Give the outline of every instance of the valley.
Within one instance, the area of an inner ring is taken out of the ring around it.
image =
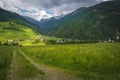
[[[120,14],[119,16],[120,10],[120,0],[116,0],[114,1],[104,1],[94,5],[77,8],[77,9],[70,13],[58,16],[56,15],[60,13],[54,14],[54,11],[50,11],[46,9],[44,8],[37,9],[31,6],[27,8],[24,9],[16,7],[12,8],[12,10],[15,9],[15,12],[9,11],[5,8],[1,7],[1,0],[0,3],[0,80],[119,80],[120,78]],[[24,12],[24,15],[20,14]],[[19,4],[22,2],[18,2]],[[45,9],[45,11],[43,10],[41,9]],[[20,13],[19,15],[19,11],[21,11]],[[40,17],[44,17],[43,19]]]

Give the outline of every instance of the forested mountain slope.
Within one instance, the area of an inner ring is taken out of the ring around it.
[[[86,8],[81,8],[73,12],[62,18],[58,20],[52,24],[53,25],[48,27],[52,27],[54,28],[50,28],[47,32],[47,35],[66,38],[81,39],[85,39],[83,40],[88,39],[86,40],[90,39],[103,40],[108,40],[110,38],[114,40],[116,40],[116,37],[120,36],[120,1],[109,1],[105,2],[98,4],[97,5]]]

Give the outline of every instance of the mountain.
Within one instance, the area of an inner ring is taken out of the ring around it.
[[[64,14],[62,15],[53,17],[45,19],[42,19],[39,21],[39,25],[43,28],[44,32],[46,32],[56,27],[59,23],[59,19],[60,19],[66,15]],[[57,21],[58,21],[58,22],[57,23]]]
[[[40,20],[40,24],[39,22],[40,26],[42,26],[42,28],[46,31],[50,30],[50,29],[54,28],[55,25],[57,25],[57,21],[59,20],[54,17],[48,19],[44,19]]]
[[[113,40],[115,40],[117,39],[115,38],[120,36],[120,1],[107,1],[90,7],[77,9],[77,10],[73,12],[58,20],[53,19],[53,20],[44,23],[48,23],[44,25],[47,25],[49,27],[49,31],[47,28],[46,32],[48,32],[45,34],[52,36],[67,38],[87,40],[91,39],[91,40],[95,39],[96,40],[108,40],[109,38]]]
[[[36,25],[32,23],[31,23],[24,18],[24,17],[17,14],[13,12],[8,11],[1,8],[0,9],[0,41],[4,40],[15,39],[13,40],[20,39],[27,39],[33,37],[35,35],[40,33],[41,31],[41,29]]]
[[[29,22],[38,26],[38,27],[42,27],[40,25],[40,22],[32,18],[25,16],[23,17]]]

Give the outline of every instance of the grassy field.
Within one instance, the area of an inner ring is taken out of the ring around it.
[[[14,64],[15,62],[16,64],[15,65],[17,70],[12,74],[14,75],[12,75],[14,80],[37,80],[35,79],[39,80],[37,79],[43,80],[43,78],[44,72],[43,72],[40,70],[36,69],[36,67],[30,63],[30,62],[25,59],[23,55],[21,55],[17,50],[15,60]]]
[[[0,47],[0,80],[6,80],[6,76],[8,75],[8,70],[10,66],[12,58],[12,53],[14,49],[14,47]]]
[[[84,44],[66,45],[56,45],[50,46],[32,47],[23,47],[22,50],[23,51],[30,57],[34,60],[39,63],[42,63],[48,65],[59,67],[67,70],[74,73],[79,77],[84,77],[84,79],[89,80],[119,80],[120,78],[120,43],[105,43],[101,44]]]
[[[44,74],[45,73],[40,70],[36,69],[36,67],[30,63],[17,51],[18,47],[10,47],[12,46],[8,47],[5,46],[1,47],[0,45],[0,80],[28,80],[32,79],[31,80],[35,79],[36,80],[36,79],[43,80],[43,77],[42,77]],[[14,57],[12,56],[15,55]]]
[[[0,46],[0,80],[7,80],[7,76],[9,75],[10,76],[15,80],[34,80],[32,79],[40,80],[38,79],[44,80],[48,80],[49,78],[48,76],[48,79],[44,79],[44,77],[48,74],[43,72],[47,72],[51,75],[52,71],[55,75],[56,74],[55,70],[53,70],[53,68],[56,69],[58,69],[57,72],[61,71],[61,69],[62,69],[71,74],[71,73],[75,75],[76,77],[83,78],[83,80],[119,80],[120,78],[120,43],[98,43],[96,44],[75,44],[61,45],[57,45],[39,46],[20,47],[16,47],[8,46],[10,47],[4,46]],[[35,64],[39,65],[44,65],[43,68],[39,69],[28,60],[18,51],[20,50],[26,54],[29,58],[35,62],[37,62]],[[63,72],[61,72],[57,75],[60,75],[60,73],[67,74]],[[50,69],[48,68],[52,67],[52,69]],[[15,55],[14,57],[12,56]],[[11,71],[13,72],[8,72]],[[11,65],[12,63],[12,67]],[[45,65],[45,69],[44,67]]]

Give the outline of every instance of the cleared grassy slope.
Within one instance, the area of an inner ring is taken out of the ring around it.
[[[13,40],[22,39],[22,40],[34,37],[36,35],[32,29],[28,27],[23,25],[17,24],[14,22],[0,22],[0,41],[3,41],[12,39]]]

